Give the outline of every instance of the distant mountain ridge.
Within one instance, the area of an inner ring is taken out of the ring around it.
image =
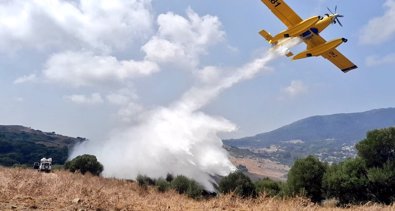
[[[29,127],[18,125],[0,125],[0,137],[6,137],[11,138],[15,141],[28,141],[33,142],[37,144],[42,144],[49,147],[56,147],[60,148],[73,146],[77,142],[85,141],[85,138],[78,137],[76,138],[66,136],[58,134],[54,132],[44,132],[40,130],[36,130]]]
[[[305,156],[307,153],[319,155],[323,153],[329,153],[328,156],[336,156],[332,153],[345,147],[348,151],[352,151],[351,147],[357,142],[363,139],[370,130],[395,126],[395,108],[385,108],[356,113],[348,113],[308,117],[272,131],[255,135],[255,136],[229,140],[224,140],[225,145],[242,148],[247,148],[255,152],[263,152],[260,154],[271,157],[270,153],[264,153],[273,150],[278,152],[286,157],[278,159],[281,161],[288,160],[284,163],[290,163],[290,159],[294,159],[296,157]]]

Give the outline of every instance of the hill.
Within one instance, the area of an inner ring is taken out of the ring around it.
[[[180,195],[172,191],[160,193],[152,187],[144,188],[140,187],[135,183],[131,181],[101,178],[88,175],[74,174],[62,171],[56,171],[52,173],[41,173],[31,170],[15,168],[0,168],[0,210],[110,210],[330,210],[342,210],[344,209],[331,207],[323,207],[313,204],[306,199],[299,198],[289,199],[271,198],[262,196],[254,200],[250,199],[242,199],[238,197],[230,195],[224,195],[210,199],[196,200],[188,198],[184,195]],[[351,206],[346,209],[352,211],[355,210],[395,210],[394,206],[384,206],[371,204],[363,206]]]
[[[0,165],[7,166],[11,166],[16,164],[23,165],[31,165],[35,162],[39,161],[42,157],[52,157],[54,161],[54,164],[63,164],[67,158],[68,154],[68,149],[77,143],[86,140],[79,137],[75,138],[59,135],[54,132],[44,132],[21,126],[0,126]]]
[[[290,164],[297,158],[312,154],[318,156],[322,160],[330,162],[337,162],[346,158],[355,156],[355,152],[354,145],[365,137],[367,132],[371,130],[388,127],[395,126],[395,108],[388,108],[384,109],[378,109],[365,112],[344,114],[339,114],[320,116],[315,116],[300,120],[275,130],[250,137],[230,140],[224,140],[225,144],[230,146],[247,149],[257,154],[261,157],[277,161],[286,164]]]

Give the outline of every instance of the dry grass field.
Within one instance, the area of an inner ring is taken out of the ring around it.
[[[270,198],[262,196],[257,199],[251,200],[241,199],[237,197],[229,195],[216,197],[209,200],[203,200],[197,201],[178,194],[174,192],[159,193],[153,188],[144,189],[139,187],[136,183],[124,180],[108,179],[86,175],[74,174],[62,171],[57,171],[53,173],[40,173],[33,170],[0,168],[0,210],[269,210],[277,211],[298,210],[343,210],[329,205],[323,207],[311,203],[307,200],[301,198],[284,200],[280,199]],[[381,210],[395,210],[395,205],[389,206],[384,206],[372,204],[357,206],[348,208],[347,210],[364,210],[368,211]]]

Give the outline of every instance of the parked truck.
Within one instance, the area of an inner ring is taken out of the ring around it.
[[[40,161],[38,168],[38,171],[42,172],[42,171],[46,172],[50,172],[52,169],[52,158],[42,158]]]

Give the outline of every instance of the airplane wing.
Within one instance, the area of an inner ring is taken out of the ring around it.
[[[322,56],[331,62],[335,65],[341,70],[345,73],[352,70],[357,68],[358,67],[336,49],[333,49],[323,54]],[[326,40],[319,35],[314,34],[311,38],[304,40],[304,41],[307,45],[307,49],[310,49],[316,46],[326,43]]]
[[[289,28],[301,22],[303,20],[282,0],[260,0],[283,22],[288,28]]]

